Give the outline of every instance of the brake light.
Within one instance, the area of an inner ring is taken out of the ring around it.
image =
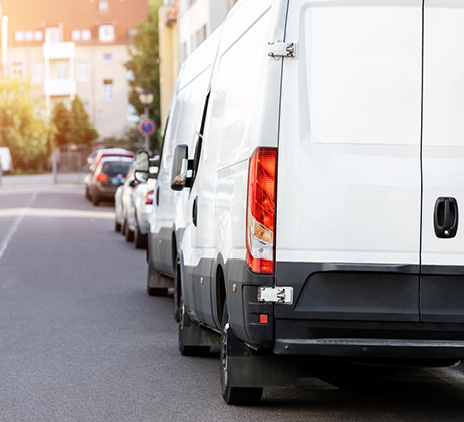
[[[102,182],[103,182],[108,180],[108,176],[107,175],[103,173],[99,173],[97,176],[97,181]]]
[[[274,266],[275,240],[274,236],[275,214],[277,148],[257,148],[254,152],[250,160],[248,180],[247,228],[247,251],[246,262],[251,271],[258,273],[272,274],[274,271]]]
[[[149,190],[145,195],[145,204],[149,205],[153,204],[154,192],[154,190]]]

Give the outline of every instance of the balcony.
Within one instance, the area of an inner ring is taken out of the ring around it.
[[[63,42],[59,43],[43,43],[43,55],[44,59],[48,60],[71,59],[75,57],[75,42]]]
[[[47,96],[74,96],[76,93],[76,81],[73,79],[47,79],[44,83],[44,94]]]

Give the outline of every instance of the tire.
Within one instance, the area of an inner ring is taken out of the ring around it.
[[[233,371],[240,371],[240,368],[233,367],[230,363],[228,352],[228,339],[227,332],[229,328],[229,318],[227,304],[224,304],[224,308],[222,322],[221,349],[220,350],[221,374],[221,391],[223,399],[229,405],[254,405],[260,402],[262,394],[264,388],[232,387],[228,384],[229,374]]]
[[[133,242],[134,240],[134,231],[130,230],[129,225],[126,220],[125,229],[125,238],[127,242]]]
[[[179,264],[176,264],[176,270],[174,276],[174,284],[173,303],[174,307],[173,311],[174,315],[174,318],[176,322],[180,322],[180,305],[181,285],[180,272],[180,268]],[[177,258],[176,261],[177,263]]]
[[[149,263],[148,265],[147,288],[147,294],[150,296],[167,296],[168,292],[168,288],[154,287],[152,286],[155,285],[160,284],[161,278],[161,274],[155,271]]]
[[[147,245],[147,236],[146,234],[144,235],[140,233],[140,230],[138,225],[136,222],[136,225],[134,233],[134,245],[136,249],[146,249]]]
[[[94,192],[92,195],[92,203],[94,206],[98,206],[100,202],[100,200],[97,193]]]
[[[200,330],[201,328],[192,325],[185,311],[185,307],[184,307],[182,294],[181,292],[180,303],[179,328],[178,333],[178,345],[180,353],[184,356],[201,357],[208,355],[210,350],[210,346],[196,345],[185,345],[184,338],[188,330]],[[191,341],[192,336],[189,336]]]

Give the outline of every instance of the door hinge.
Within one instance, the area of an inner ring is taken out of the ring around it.
[[[277,41],[273,42],[268,42],[268,56],[269,56],[278,60],[282,57],[296,58],[297,54],[297,42],[286,42]]]

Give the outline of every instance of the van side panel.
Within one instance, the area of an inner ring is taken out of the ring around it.
[[[197,224],[189,223],[183,236],[184,268],[187,280],[192,280],[194,293],[186,299],[187,308],[192,311],[191,317],[218,329],[221,316],[216,313],[223,304],[216,304],[217,292],[216,276],[219,255],[226,266],[222,269],[226,279],[226,286],[231,322],[241,333],[245,333],[243,309],[241,305],[241,293],[233,295],[227,267],[228,259],[245,260],[245,231],[248,160],[252,151],[261,141],[276,146],[277,136],[281,63],[272,60],[267,56],[268,41],[273,35],[271,24],[274,11],[270,0],[241,2],[231,12],[223,27],[219,51],[213,75],[212,88],[198,175],[191,191],[187,214],[191,216],[196,206]],[[266,101],[273,113],[267,117],[266,131],[273,127],[272,136],[263,140],[261,130],[263,123],[257,111],[262,101]],[[280,17],[281,38],[284,30],[284,16]],[[270,72],[271,65],[275,70]]]
[[[207,95],[211,78],[212,67],[220,37],[220,33],[216,32],[195,51],[182,67],[171,107],[170,116],[162,152],[161,163],[156,186],[153,211],[150,221],[149,250],[151,254],[151,259],[157,271],[170,275],[174,273],[174,262],[173,251],[177,250],[177,245],[173,245],[173,233],[184,228],[186,224],[186,205],[188,198],[188,191],[180,192],[171,190],[170,186],[171,178],[171,170],[175,146],[179,144],[187,144],[192,151],[198,137],[205,100]]]

